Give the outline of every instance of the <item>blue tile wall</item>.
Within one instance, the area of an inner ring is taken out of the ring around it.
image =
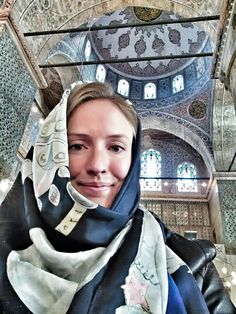
[[[20,56],[16,46],[6,29],[1,33],[0,40],[0,76],[1,74],[0,83],[0,179],[9,176],[12,167],[16,160],[16,156],[18,149],[24,130],[30,110],[37,88]]]

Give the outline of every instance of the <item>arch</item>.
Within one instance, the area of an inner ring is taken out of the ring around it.
[[[213,157],[207,148],[202,139],[188,128],[183,125],[178,124],[177,122],[173,120],[169,120],[164,117],[159,117],[155,116],[152,118],[149,116],[140,117],[142,118],[142,129],[150,129],[148,128],[164,131],[166,132],[168,130],[169,133],[173,134],[182,139],[192,146],[202,157],[204,161],[209,173],[211,174],[215,172],[215,169]]]
[[[81,73],[79,68],[75,66],[71,67],[67,67],[65,68],[63,67],[59,67],[55,70],[58,74],[60,78],[63,88],[64,89],[65,89],[73,82],[80,80],[82,80],[82,73]],[[48,63],[50,64],[59,63],[72,62],[74,61],[70,57],[65,54],[57,52],[48,59]]]

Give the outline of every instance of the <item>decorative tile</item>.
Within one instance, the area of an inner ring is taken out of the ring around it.
[[[0,71],[1,75],[0,86],[1,93],[0,94],[0,143],[0,157],[1,161],[0,170],[0,179],[10,175],[11,169],[13,169],[17,159],[16,157],[18,149],[33,101],[36,91],[36,87],[34,82],[22,60],[15,45],[6,29],[0,36]]]
[[[220,205],[221,209],[222,215],[223,230],[225,243],[226,253],[229,254],[236,254],[236,180],[218,180],[218,185]]]

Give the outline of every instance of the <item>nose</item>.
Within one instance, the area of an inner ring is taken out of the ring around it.
[[[96,148],[92,150],[90,155],[87,161],[87,165],[86,170],[88,174],[92,176],[96,176],[100,174],[105,173],[107,172],[108,162],[108,157],[105,150],[101,148]]]

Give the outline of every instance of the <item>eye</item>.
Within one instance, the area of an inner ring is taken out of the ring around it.
[[[109,149],[110,150],[116,153],[120,152],[125,150],[124,147],[123,147],[119,145],[111,145]]]
[[[87,148],[82,144],[76,143],[74,144],[69,144],[68,146],[68,150],[71,151],[79,151]]]

